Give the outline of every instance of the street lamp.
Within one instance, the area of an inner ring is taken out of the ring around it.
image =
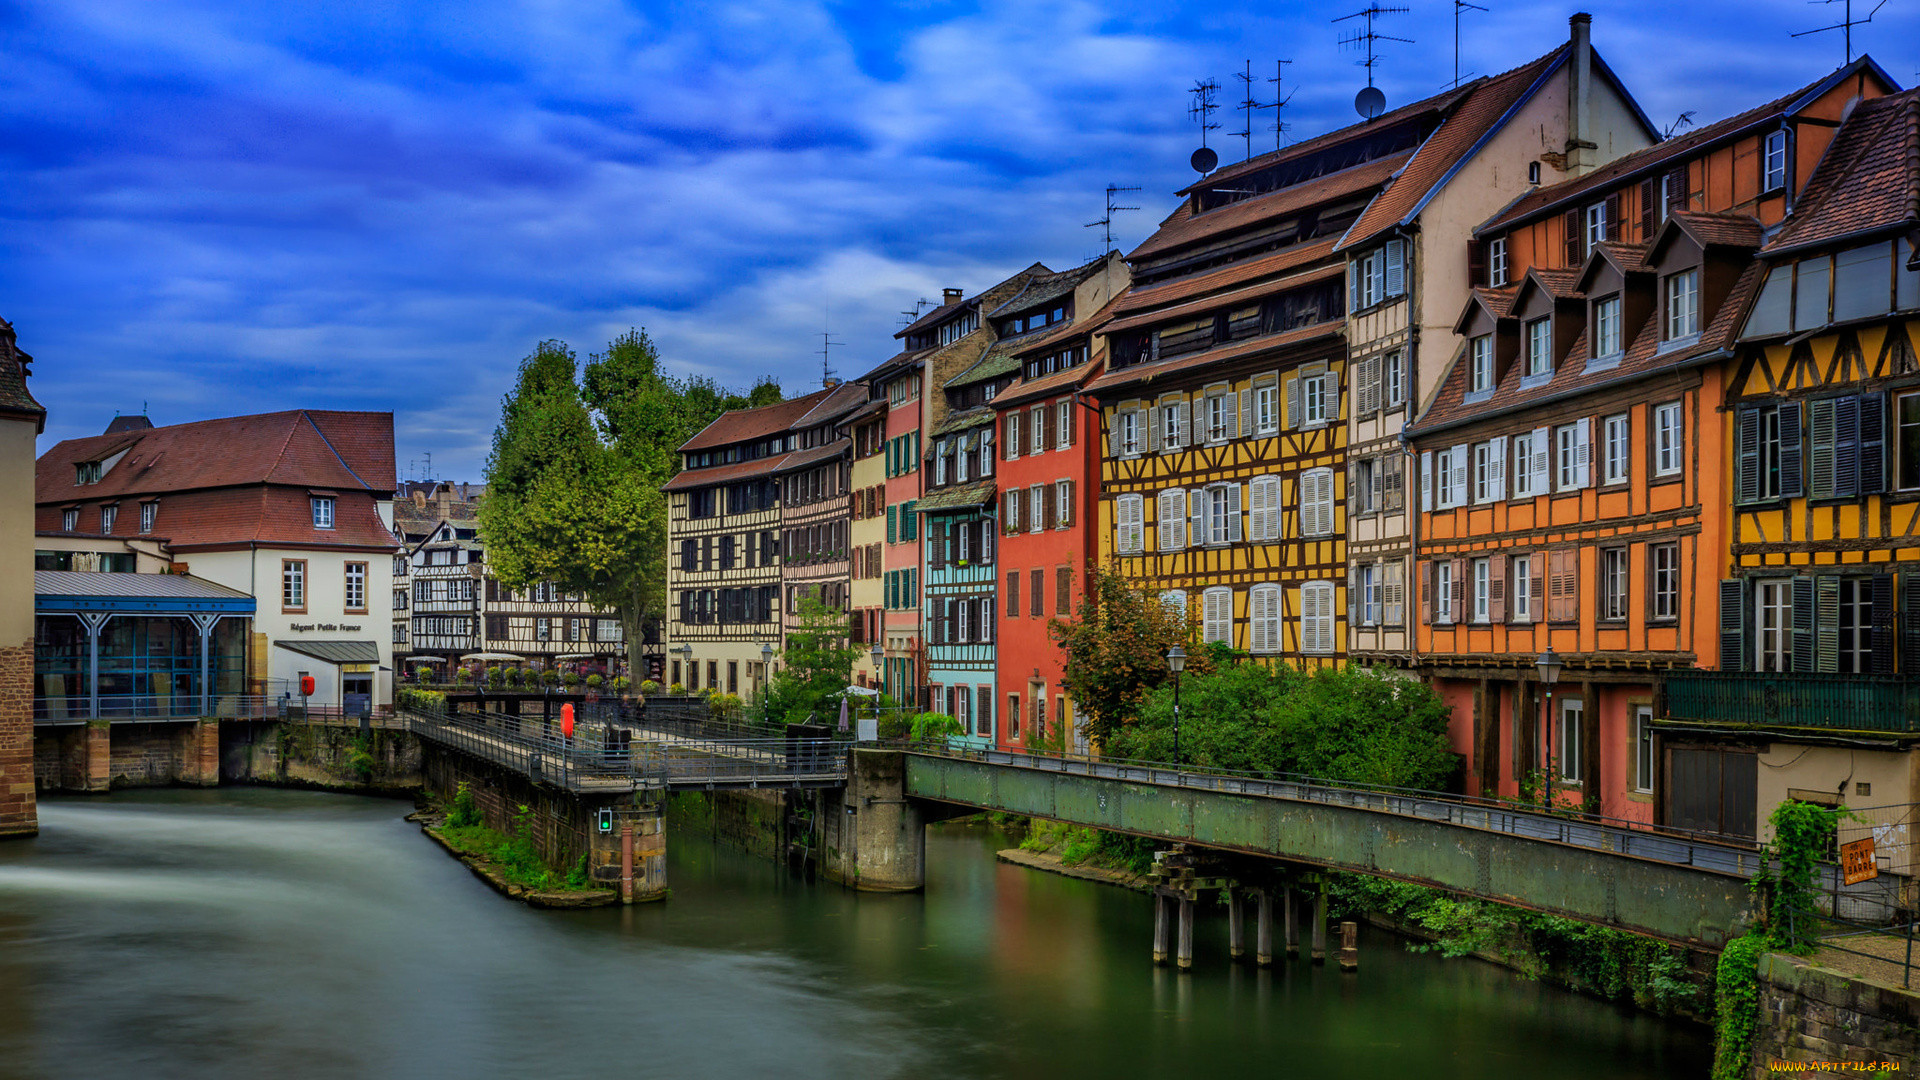
[[[1180,677],[1186,663],[1186,655],[1181,645],[1175,644],[1169,648],[1165,655],[1174,683],[1174,741],[1173,754],[1176,770],[1181,763],[1181,758],[1179,746],[1180,734]]]
[[[1537,658],[1536,665],[1541,681],[1547,689],[1541,736],[1543,771],[1542,793],[1543,807],[1551,807],[1553,784],[1553,769],[1550,751],[1551,737],[1553,688],[1557,681],[1563,667],[1561,659],[1550,646]]]

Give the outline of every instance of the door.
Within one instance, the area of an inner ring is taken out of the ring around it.
[[[369,712],[371,708],[373,684],[373,676],[369,674],[343,674],[342,679],[342,710],[349,715],[359,715]]]
[[[1747,837],[1756,837],[1757,759],[1755,752],[1712,747],[1676,747],[1668,750],[1668,784],[1664,794],[1667,804],[1666,821],[1675,828]]]

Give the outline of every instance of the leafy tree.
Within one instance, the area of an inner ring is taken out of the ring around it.
[[[853,666],[860,651],[850,641],[850,625],[847,613],[816,598],[806,596],[799,603],[799,627],[787,635],[787,647],[780,655],[782,667],[769,682],[762,704],[762,715],[770,721],[806,722],[811,715],[824,722],[837,714],[840,697],[851,683]]]
[[[1075,620],[1050,620],[1049,636],[1065,653],[1063,685],[1084,720],[1089,740],[1105,744],[1137,712],[1146,694],[1170,679],[1165,653],[1178,642],[1189,651],[1188,673],[1198,674],[1213,670],[1214,660],[1209,653],[1189,647],[1193,641],[1192,626],[1154,593],[1112,569],[1094,569]]]

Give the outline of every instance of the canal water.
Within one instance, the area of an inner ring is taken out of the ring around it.
[[[1197,1077],[1644,1078],[1706,1075],[1707,1035],[1528,982],[1486,965],[1410,953],[1389,935],[1364,933],[1358,974],[1293,962],[1264,973],[1226,963],[1223,918],[1201,923],[1195,972],[1184,977],[1149,965],[1151,903],[1140,894],[998,864],[992,852],[1006,841],[984,828],[932,829],[926,894],[881,897],[793,881],[770,864],[670,834],[670,901],[636,908],[544,913],[500,898],[403,820],[404,803],[315,793],[234,788],[44,801],[39,839],[0,844],[0,1077],[603,1077],[1036,1078]]]

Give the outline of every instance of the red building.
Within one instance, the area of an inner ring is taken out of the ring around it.
[[[1078,270],[1039,277],[990,316],[1002,338],[1000,347],[1018,367],[1018,378],[993,398],[999,433],[999,619],[996,674],[1004,720],[997,731],[999,746],[1084,750],[1087,744],[1062,685],[1064,655],[1047,632],[1051,620],[1070,618],[1084,592],[1087,570],[1097,558],[1096,520],[1100,469],[1100,415],[1096,404],[1079,396],[1084,384],[1105,370],[1105,337],[1092,338],[1128,285],[1129,271],[1117,252]]]

